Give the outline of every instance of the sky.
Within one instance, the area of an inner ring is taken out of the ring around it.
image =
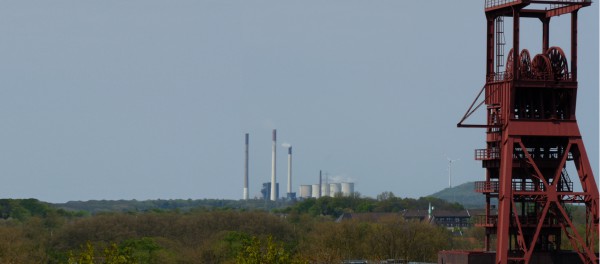
[[[485,82],[485,19],[482,1],[458,1],[340,0],[174,0],[55,0],[1,0],[0,5],[0,198],[34,198],[52,203],[76,200],[159,199],[242,199],[245,132],[250,134],[250,197],[259,196],[261,184],[271,180],[271,130],[278,130],[277,175],[282,194],[287,184],[287,150],[280,145],[288,142],[294,148],[293,191],[297,192],[300,184],[316,184],[320,170],[332,181],[353,181],[357,192],[371,197],[388,190],[397,196],[419,198],[448,187],[448,158],[453,160],[451,171],[453,185],[485,179],[485,172],[474,158],[474,149],[485,147],[485,131],[455,127]],[[598,3],[579,11],[579,60],[578,121],[594,172],[598,176],[598,86]],[[534,54],[541,53],[541,24],[535,20],[522,21],[522,46]],[[551,21],[551,46],[561,46],[569,54],[569,15]],[[475,115],[471,122],[483,121],[482,115]]]

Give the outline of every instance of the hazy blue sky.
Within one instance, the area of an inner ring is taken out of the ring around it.
[[[108,0],[2,1],[0,10],[0,197],[13,198],[31,197],[50,202],[96,199],[242,198],[244,133],[251,133],[250,195],[259,195],[261,182],[270,181],[271,129],[278,129],[279,143],[288,142],[294,146],[294,192],[300,184],[316,183],[319,169],[336,179],[353,180],[357,191],[370,197],[387,190],[403,197],[420,197],[448,187],[447,157],[460,160],[452,166],[455,184],[484,179],[485,172],[473,157],[474,149],[485,147],[483,129],[459,129],[455,126],[484,83],[485,43],[484,1],[322,0],[285,1],[277,0]],[[579,98],[577,115],[594,171],[598,175],[598,3],[579,12]],[[562,46],[569,55],[569,15],[553,20],[550,45]],[[522,47],[539,54],[541,25],[537,20],[524,20]],[[278,147],[278,178],[283,191],[286,184],[286,151]]]

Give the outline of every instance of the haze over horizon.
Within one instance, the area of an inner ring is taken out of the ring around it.
[[[485,82],[485,32],[484,1],[402,1],[317,0],[297,1],[130,0],[126,1],[25,0],[4,2],[0,14],[0,73],[0,179],[0,198],[34,198],[52,203],[78,200],[243,198],[244,133],[250,133],[250,197],[259,196],[261,184],[271,180],[271,129],[278,130],[278,144],[287,143],[294,147],[294,192],[300,184],[317,183],[319,169],[333,178],[355,181],[355,191],[371,197],[388,190],[401,197],[422,197],[448,187],[448,158],[459,160],[452,165],[453,186],[486,179],[480,162],[473,160],[474,149],[484,148],[485,134],[482,129],[457,129],[456,125]],[[598,180],[599,157],[598,2],[579,11],[578,122],[593,170]],[[530,20],[521,22],[522,46],[533,55],[541,52],[541,22]],[[560,46],[570,55],[569,15],[552,20],[550,46]],[[287,183],[286,150],[279,146],[277,172],[282,197]],[[481,111],[469,121],[484,120]]]

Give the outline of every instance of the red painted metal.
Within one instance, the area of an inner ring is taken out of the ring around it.
[[[486,196],[486,215],[475,218],[476,224],[486,228],[485,251],[493,251],[491,242],[495,240],[495,263],[530,263],[537,255],[564,251],[563,238],[568,241],[582,263],[598,263],[597,247],[599,227],[599,196],[597,187],[576,120],[577,68],[577,10],[592,4],[587,0],[485,0],[485,10],[487,21],[486,84],[458,125],[460,127],[486,127],[486,149],[475,150],[475,159],[481,161],[486,171],[486,180],[475,184],[475,190]],[[494,72],[494,21],[499,16],[512,17],[513,41],[506,61],[505,72]],[[549,29],[552,16],[571,14],[571,49],[570,67],[566,55],[560,47],[551,47],[549,41]],[[521,18],[538,18],[542,24],[541,53],[531,57],[529,50],[519,48],[520,22]],[[584,234],[580,232],[574,224],[568,205],[583,205],[586,209]],[[480,125],[467,125],[462,123],[484,103],[487,109],[487,123]],[[574,190],[573,180],[580,182],[581,190]],[[567,172],[571,168],[576,168],[576,172]]]

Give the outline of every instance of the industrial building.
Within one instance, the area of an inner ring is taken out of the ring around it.
[[[350,196],[354,194],[354,182],[335,182],[329,183],[327,180],[323,183],[322,171],[319,171],[318,183],[310,185],[300,185],[298,193],[292,191],[292,148],[291,144],[285,143],[280,146],[287,148],[288,157],[287,162],[287,191],[283,199],[291,200],[312,198],[343,196]],[[280,199],[279,190],[279,184],[277,181],[276,168],[277,129],[272,129],[271,168],[271,181],[262,184],[261,195],[263,199],[267,199],[274,201]],[[250,165],[249,158],[249,133],[245,133],[244,165],[243,186],[243,199],[247,200],[249,196],[249,169]]]
[[[262,184],[262,187],[261,192],[263,200],[273,200],[273,197],[276,201],[279,197],[279,183],[277,183],[275,184],[275,188],[272,188],[271,183],[272,182],[266,182]],[[274,191],[273,196],[271,192],[273,189]]]
[[[272,201],[275,201],[279,199],[279,183],[277,183],[276,166],[277,131],[276,129],[272,129],[272,145],[271,154],[272,158],[271,165],[271,181],[262,185],[261,194],[264,199],[268,199]],[[244,166],[243,189],[243,199],[248,201],[249,193],[249,133],[245,133],[245,153]],[[281,145],[288,149],[288,176],[287,191],[285,198],[289,200],[296,200],[296,193],[291,191],[292,189],[292,146],[286,143]]]

